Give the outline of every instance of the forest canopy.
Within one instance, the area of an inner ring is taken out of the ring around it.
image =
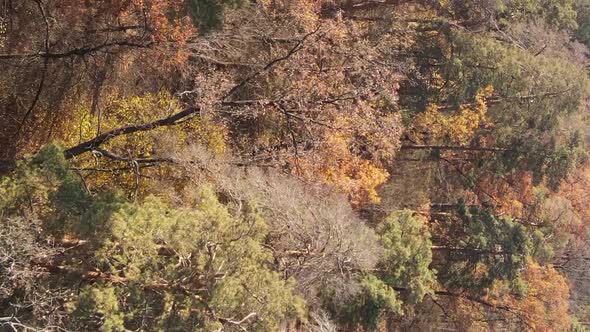
[[[98,0],[92,1],[4,0],[0,6],[0,331],[586,331],[590,325],[590,112],[590,0]]]

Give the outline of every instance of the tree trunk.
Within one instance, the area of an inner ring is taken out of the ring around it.
[[[461,146],[439,145],[432,145],[410,144],[405,144],[401,146],[401,150],[432,150],[436,149],[441,150],[467,151],[472,151],[495,152],[502,152],[506,150],[501,148],[487,147],[481,147]]]

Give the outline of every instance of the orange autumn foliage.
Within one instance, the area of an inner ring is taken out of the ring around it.
[[[526,290],[523,297],[519,297],[509,292],[505,285],[496,284],[490,291],[489,297],[494,305],[509,307],[511,312],[514,316],[514,320],[513,324],[517,324],[531,331],[555,331],[566,330],[570,325],[572,318],[569,311],[569,298],[570,288],[567,279],[554,268],[551,266],[542,266],[533,261],[530,261],[522,277],[526,285]]]
[[[341,135],[335,134],[330,134],[326,139],[325,146],[321,154],[306,158],[296,159],[292,162],[296,165],[296,174],[312,179],[319,175],[323,182],[334,187],[338,190],[348,195],[349,200],[353,206],[357,207],[370,202],[379,202],[380,200],[376,189],[388,179],[389,175],[387,171],[351,153],[348,147],[349,143],[347,139]]]
[[[453,309],[451,316],[454,326],[462,331],[516,331],[520,330],[546,332],[553,331],[565,331],[570,325],[572,318],[569,309],[569,297],[570,287],[566,278],[551,266],[542,266],[531,260],[521,276],[525,291],[518,295],[507,282],[498,281],[488,290],[486,295],[478,302],[465,297],[454,297],[448,299],[448,305]]]
[[[569,232],[579,240],[583,240],[588,238],[588,232],[590,224],[590,211],[588,207],[590,204],[590,165],[587,164],[579,168],[579,169],[561,184],[558,193],[565,198],[571,203],[572,209],[580,221],[578,224],[570,226]]]
[[[498,213],[507,215],[517,219],[522,219],[527,217],[528,207],[535,203],[533,179],[530,173],[523,174],[511,175],[500,179],[493,176],[482,176],[479,181],[476,187],[475,192],[480,199],[487,200],[496,207]]]

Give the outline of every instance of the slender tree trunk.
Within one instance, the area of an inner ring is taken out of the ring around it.
[[[405,144],[401,146],[401,150],[436,150],[434,149],[443,150],[468,151],[472,151],[495,152],[501,152],[506,150],[501,148],[487,147],[480,147],[462,146],[440,145],[432,145],[410,144]]]
[[[456,252],[474,255],[503,255],[507,253],[504,251],[499,251],[482,249],[472,248],[462,248],[443,246],[439,246],[435,245],[431,247],[431,250],[436,251]]]

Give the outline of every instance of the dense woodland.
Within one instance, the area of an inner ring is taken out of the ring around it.
[[[586,331],[590,326],[590,0],[0,0],[0,331]]]

